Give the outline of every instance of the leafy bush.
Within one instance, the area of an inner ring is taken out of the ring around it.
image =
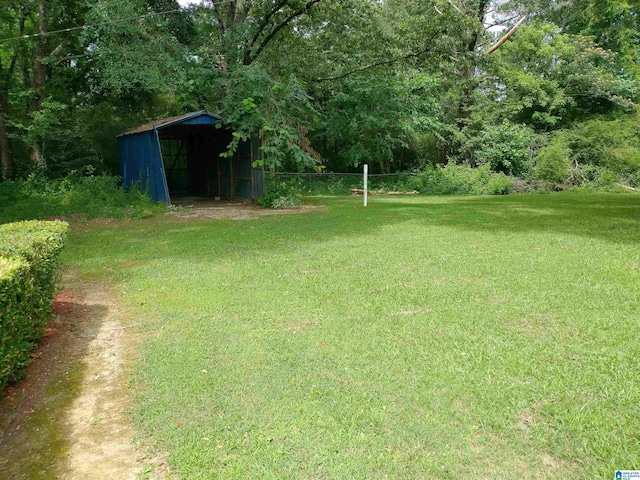
[[[615,120],[594,120],[580,124],[575,127],[567,133],[569,147],[574,161],[581,165],[589,164],[604,167],[613,172],[621,174],[627,174],[640,171],[640,117],[634,116]]]
[[[0,225],[0,389],[10,382],[18,379],[22,368],[29,363],[29,353],[41,337],[45,327],[52,314],[51,310],[56,291],[56,282],[59,263],[59,254],[64,244],[68,224],[59,221],[49,222],[30,221]]]
[[[572,179],[575,185],[591,190],[604,191],[617,191],[619,188],[618,184],[619,176],[606,168],[594,165],[582,165],[576,164],[572,170]]]
[[[278,209],[296,207],[302,205],[299,191],[296,186],[296,180],[294,179],[288,182],[275,181],[267,186],[263,195],[258,200],[259,205],[265,208],[271,208]]]
[[[491,194],[509,194],[513,187],[514,180],[510,177],[501,173],[492,172],[489,165],[475,168],[465,165],[448,164],[443,167],[430,167],[415,174],[412,178],[411,187],[424,194],[438,195]]]
[[[549,144],[543,148],[535,158],[531,178],[544,181],[556,188],[564,188],[577,186],[601,190],[610,190],[618,182],[634,184],[640,173],[640,120],[636,117],[628,117],[617,120],[594,120],[580,124],[569,130],[556,133]]]
[[[507,195],[513,191],[514,187],[514,180],[513,178],[503,174],[492,175],[487,185],[486,192],[492,195]]]
[[[361,173],[349,174],[339,174],[325,173],[320,175],[302,174],[293,177],[296,187],[300,192],[310,195],[347,195],[351,189],[363,189],[363,176]],[[395,174],[373,175],[368,177],[368,190],[399,191],[413,190],[411,179],[411,175],[407,173],[399,173]]]
[[[476,155],[480,164],[489,164],[493,171],[516,176],[524,175],[530,169],[531,157],[530,145],[534,136],[532,130],[524,126],[512,124],[505,120],[504,124],[489,127],[483,132],[481,140],[481,147]]]
[[[303,175],[296,177],[296,184],[300,191],[309,195],[347,195],[352,188],[362,188],[363,179],[361,174],[346,175],[342,175],[322,174],[324,175],[307,176]]]
[[[150,216],[165,209],[164,205],[153,201],[147,193],[136,190],[127,193],[120,184],[119,178],[112,176],[84,176],[75,172],[59,180],[51,180],[41,175],[33,174],[26,180],[0,182],[0,223],[4,222],[40,218],[63,215],[80,215],[87,218],[102,217],[143,217]]]
[[[559,185],[565,182],[571,176],[570,163],[570,150],[564,136],[557,136],[550,144],[542,148],[537,157],[535,157],[531,177],[536,180],[541,180],[555,185]]]
[[[634,172],[626,176],[625,181],[630,186],[634,188],[639,188],[640,186],[640,170],[636,171],[638,172]]]

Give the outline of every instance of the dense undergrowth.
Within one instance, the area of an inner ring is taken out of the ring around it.
[[[525,192],[545,192],[572,189],[606,192],[640,188],[640,118],[636,114],[614,119],[594,119],[548,134],[536,134],[533,130],[506,121],[499,126],[487,127],[483,134],[464,144],[465,155],[451,156],[445,160],[449,163],[435,165],[430,161],[420,162],[425,166],[403,174],[372,175],[369,179],[369,190],[398,191],[415,191],[429,195],[500,195]],[[303,194],[320,195],[348,194],[350,189],[363,188],[362,174],[327,174],[278,175],[276,182],[291,182],[290,190],[296,189]],[[434,153],[426,149],[421,154],[435,158]]]
[[[409,173],[369,176],[368,187],[370,191],[395,192],[407,192],[414,191],[428,195],[504,195],[512,193],[537,192],[541,193],[571,189],[578,189],[596,192],[620,192],[625,190],[624,185],[634,188],[640,186],[640,173],[620,174],[596,165],[562,164],[556,158],[564,152],[557,153],[552,146],[539,155],[538,161],[526,176],[514,176],[492,171],[488,164],[474,168],[467,165],[448,164],[444,166],[428,167],[422,170]],[[334,174],[328,173],[320,175],[278,175],[267,190],[270,199],[273,196],[292,198],[299,194],[310,195],[344,195],[349,193],[351,189],[363,189],[363,176],[359,174]]]
[[[151,216],[165,209],[164,205],[154,202],[147,193],[137,190],[125,191],[120,184],[119,177],[102,175],[101,176],[83,175],[74,172],[61,179],[53,180],[40,175],[31,175],[25,180],[5,181],[0,183],[0,223],[31,219],[39,219],[56,216],[71,216],[78,219],[99,217],[118,218],[139,218]]]

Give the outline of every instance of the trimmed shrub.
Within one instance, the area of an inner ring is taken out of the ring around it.
[[[0,225],[0,389],[12,381],[19,379],[22,369],[29,363],[29,353],[41,338],[45,327],[52,315],[52,306],[55,295],[59,263],[59,254],[64,244],[68,225],[60,221],[48,222],[28,221],[23,222]]]

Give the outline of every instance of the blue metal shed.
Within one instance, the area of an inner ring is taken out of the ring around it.
[[[209,112],[199,111],[179,116],[162,119],[129,130],[118,137],[119,159],[124,187],[128,189],[135,187],[148,190],[154,200],[171,204],[171,196],[206,196],[254,201],[262,195],[264,188],[264,169],[253,167],[253,162],[262,158],[259,142],[255,141],[242,142],[233,157],[220,157],[232,140],[232,132],[227,128],[222,127],[222,117]]]

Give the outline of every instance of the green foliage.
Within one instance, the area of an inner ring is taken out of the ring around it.
[[[540,150],[539,154],[535,157],[532,178],[548,182],[557,188],[563,186],[585,186],[598,189],[609,189],[616,181],[628,179],[631,183],[640,170],[640,120],[637,115],[613,120],[592,120],[579,124],[568,130],[555,134],[549,144]]]
[[[363,174],[335,174],[331,173],[311,174],[303,174],[286,175],[290,182],[293,181],[298,191],[306,195],[348,195],[351,189],[363,189]],[[412,174],[406,173],[398,173],[396,174],[380,174],[370,175],[368,179],[368,187],[370,191],[390,191],[403,192],[413,190]],[[279,181],[286,181],[281,176]]]
[[[616,62],[616,54],[597,45],[592,38],[563,33],[553,24],[535,23],[528,26],[523,26],[513,38],[502,46],[491,59],[493,75],[487,76],[483,87],[491,94],[483,98],[482,106],[488,111],[477,113],[483,118],[495,116],[530,125],[540,131],[554,130],[577,120],[582,121],[593,115],[625,112],[632,111],[639,100],[639,84],[632,74],[619,68]]]
[[[491,175],[485,187],[480,189],[483,193],[487,193],[491,195],[507,195],[511,193],[514,189],[514,179],[506,175],[498,173],[498,174]]]
[[[527,173],[530,167],[531,152],[530,147],[534,133],[527,126],[511,124],[507,119],[501,125],[488,127],[482,132],[481,145],[476,155],[480,164],[488,164],[493,171],[515,176],[521,176]]]
[[[42,218],[53,216],[71,216],[83,218],[106,217],[148,217],[165,210],[164,205],[153,201],[147,193],[137,190],[127,192],[121,187],[119,178],[111,176],[84,176],[75,171],[60,180],[51,180],[41,175],[33,174],[26,180],[0,182],[0,223],[19,220]]]
[[[408,171],[450,161],[490,165],[494,171],[525,176],[529,167],[527,126],[540,134],[573,129],[577,123],[597,122],[583,129],[570,147],[575,161],[605,167],[625,177],[633,176],[638,162],[632,128],[622,143],[614,124],[596,124],[632,113],[640,102],[638,3],[625,0],[579,0],[564,3],[526,0],[491,1],[469,0],[461,8],[454,2],[339,0],[239,0],[224,5],[209,1],[180,10],[177,0],[115,0],[44,2],[5,0],[0,16],[0,38],[27,37],[0,43],[0,155],[7,178],[23,178],[37,170],[55,179],[88,165],[102,171],[118,172],[115,136],[130,127],[158,118],[203,109],[221,113],[236,132],[229,153],[243,140],[262,140],[261,163],[271,170],[308,171],[325,166],[327,170],[346,172],[366,162],[374,173]],[[482,25],[505,20],[507,27],[523,14],[528,20],[495,53],[484,55],[497,36]],[[87,27],[48,35],[46,31],[83,26]]]
[[[619,176],[608,168],[595,165],[579,165],[573,169],[572,175],[572,179],[575,178],[574,182],[581,187],[596,191],[618,191],[620,190],[617,184],[619,180]]]
[[[102,96],[112,96],[114,100],[127,100],[133,97],[168,93],[174,91],[176,86],[182,79],[185,69],[185,53],[182,45],[171,30],[169,22],[179,20],[181,16],[155,16],[148,20],[141,18],[135,22],[129,20],[149,14],[147,2],[143,0],[101,0],[93,2],[86,16],[87,23],[93,26],[83,30],[82,39],[89,53],[93,67],[88,76],[92,93]]]
[[[345,175],[333,175],[329,173],[325,174],[309,176],[302,175],[295,178],[298,188],[306,195],[347,195],[350,189],[363,187],[363,180],[361,174]]]
[[[45,222],[32,221],[0,225],[0,391],[7,383],[20,378],[21,369],[29,363],[29,353],[38,342],[52,314],[51,308],[56,291],[56,282],[59,264],[59,254],[64,245],[68,225],[63,222]]]
[[[557,135],[550,143],[541,150],[534,160],[534,165],[531,174],[531,178],[549,183],[553,185],[559,185],[566,181],[570,175],[570,150],[567,144],[567,141],[564,135]]]
[[[497,195],[503,195],[512,192],[514,180],[502,173],[491,172],[489,165],[475,168],[465,165],[448,164],[443,167],[430,167],[420,172],[416,173],[412,180],[412,186],[421,193],[432,195],[463,195],[467,194],[480,195],[484,194]]]
[[[300,196],[300,192],[297,186],[295,179],[293,179],[288,182],[274,181],[268,184],[263,195],[258,200],[259,205],[265,208],[271,208],[278,209],[302,206],[302,202]]]
[[[217,78],[226,93],[222,100],[224,121],[234,130],[233,139],[226,154],[230,155],[237,150],[240,142],[259,136],[262,141],[262,159],[255,162],[256,166],[265,166],[272,171],[287,166],[301,169],[314,167],[318,165],[319,155],[311,148],[307,135],[308,128],[316,119],[317,114],[302,84],[292,75],[286,83],[274,81],[263,69],[255,67],[239,67],[228,73],[222,74]]]
[[[568,133],[568,145],[572,153],[572,159],[580,164],[590,164],[607,168],[615,172],[626,174],[640,170],[640,115],[612,120],[592,120],[576,126]]]
[[[358,167],[365,163],[370,164],[374,172],[385,173],[402,169],[400,152],[408,150],[420,135],[437,133],[441,126],[437,117],[437,109],[434,93],[436,86],[434,78],[424,75],[416,75],[405,77],[388,74],[371,74],[351,76],[345,79],[325,105],[323,120],[317,130],[317,137],[322,138],[323,154],[329,161],[328,166],[333,169],[343,170]]]
[[[627,183],[629,183],[631,187],[636,188],[640,188],[640,170],[638,171],[630,174],[626,177]]]

